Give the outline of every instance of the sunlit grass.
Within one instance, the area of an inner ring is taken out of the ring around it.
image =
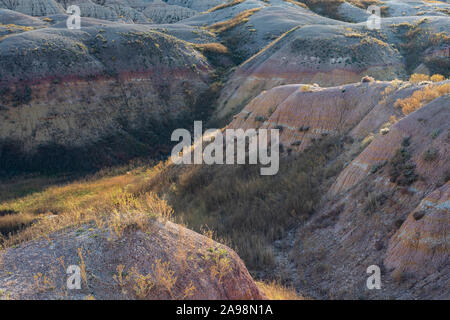
[[[266,282],[258,281],[256,283],[259,288],[266,296],[270,300],[307,300],[303,296],[299,295],[293,288],[284,286],[274,281],[270,282]]]

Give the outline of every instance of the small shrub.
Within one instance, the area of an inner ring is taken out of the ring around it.
[[[396,229],[399,229],[403,224],[405,220],[403,219],[397,219],[396,221],[395,219],[394,225]]]
[[[255,121],[260,122],[265,122],[266,120],[267,119],[263,116],[256,116],[255,119]]]
[[[381,130],[380,128],[380,133],[383,135],[385,135],[390,132],[390,129],[388,128],[382,128]]]
[[[373,134],[370,134],[364,138],[361,143],[361,148],[364,149],[372,142],[375,138]]]
[[[205,53],[222,54],[227,54],[228,52],[228,48],[222,44],[220,43],[205,43],[203,44],[195,44],[194,47],[195,48]]]
[[[405,147],[411,146],[410,145],[410,141],[411,137],[409,136],[404,138],[403,138],[402,142],[402,146]]]
[[[404,273],[401,269],[397,269],[392,273],[392,277],[397,284],[399,285],[406,281],[407,278],[405,272]]]
[[[219,10],[229,7],[237,5],[245,1],[246,0],[233,0],[233,1],[218,5],[212,8],[207,11],[209,13]]]
[[[25,104],[27,104],[31,101],[32,97],[32,89],[27,85],[22,88],[16,90],[14,94],[14,104],[17,106]]]
[[[299,129],[300,132],[305,132],[309,131],[310,127],[308,126],[301,126]]]
[[[294,288],[286,287],[279,283],[274,281],[267,283],[258,281],[256,283],[259,288],[266,296],[270,300],[304,300],[306,299],[297,293]]]
[[[439,154],[438,150],[436,149],[429,149],[425,151],[424,152],[422,155],[423,160],[426,161],[432,161],[436,160]]]
[[[312,86],[308,84],[307,85],[303,85],[301,88],[301,92],[311,92],[312,90]]]

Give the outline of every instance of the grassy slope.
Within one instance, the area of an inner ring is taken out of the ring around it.
[[[287,229],[300,221],[306,220],[313,211],[325,180],[338,172],[339,167],[326,169],[328,163],[340,150],[340,143],[335,139],[317,144],[305,153],[282,157],[279,172],[276,176],[260,176],[258,166],[174,166],[167,162],[153,167],[140,167],[123,174],[108,176],[96,176],[63,185],[50,186],[47,189],[16,198],[0,199],[0,211],[7,213],[0,218],[0,230],[4,235],[21,228],[35,220],[45,224],[49,213],[64,217],[75,224],[79,224],[89,218],[90,213],[94,217],[108,215],[123,201],[133,209],[141,206],[146,209],[149,194],[157,194],[162,198],[166,199],[175,212],[175,221],[197,231],[208,229],[214,232],[216,239],[234,248],[251,270],[261,270],[273,266],[274,260],[271,243],[282,237]],[[28,235],[24,237],[24,232],[11,236],[7,243],[15,243],[29,238],[32,227],[25,230]],[[45,226],[38,226],[44,231]]]

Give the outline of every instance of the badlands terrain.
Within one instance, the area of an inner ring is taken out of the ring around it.
[[[450,275],[449,237],[450,177],[450,5],[444,1],[355,0],[0,0],[0,299],[449,299]],[[170,157],[172,132],[178,128],[192,129],[194,121],[203,121],[203,129],[279,129],[280,166],[276,176],[261,176],[259,165],[175,165]],[[81,290],[69,290],[65,284],[69,265],[80,266],[82,282]],[[367,267],[374,265],[381,269],[381,289],[367,289]],[[77,4],[81,13],[81,29],[69,29],[67,8]],[[367,7],[375,5],[379,13],[376,29],[367,21],[373,17]]]

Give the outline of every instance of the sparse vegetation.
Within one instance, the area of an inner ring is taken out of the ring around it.
[[[411,155],[409,151],[408,152],[408,147],[404,144],[401,148],[396,151],[394,155],[389,161],[390,168],[389,169],[390,181],[396,183],[401,186],[406,186],[410,185],[418,179],[418,176],[415,172],[416,165],[411,161]]]
[[[419,74],[415,73],[411,75],[409,81],[413,83],[419,83],[425,81],[429,81],[430,79],[430,77],[429,76],[424,74]]]
[[[442,75],[438,74],[435,74],[431,76],[430,79],[433,82],[438,82],[446,80],[444,79],[446,78]]]
[[[370,173],[373,174],[377,172],[387,164],[387,161],[382,161],[372,166],[370,170]]]
[[[293,4],[304,8],[307,9],[308,9],[308,6],[305,4],[301,2],[293,0],[283,0],[285,1]]]
[[[311,92],[313,87],[311,85],[307,84],[305,86],[304,84],[301,88],[301,92]]]
[[[372,192],[368,194],[368,195],[366,203],[366,211],[371,212],[369,213],[374,213],[383,205],[386,200],[386,196],[382,193]]]
[[[365,149],[375,138],[376,137],[372,134],[370,134],[364,138],[361,142],[361,149]]]
[[[439,151],[437,149],[431,148],[424,151],[424,153],[422,155],[423,160],[426,161],[433,161],[437,159],[439,154]]]
[[[270,282],[266,282],[258,281],[257,284],[261,291],[266,295],[269,300],[306,300],[305,298],[297,293],[294,288],[284,286],[281,284],[274,281]]]
[[[405,22],[394,26],[399,33],[401,33],[404,38],[404,42],[400,46],[401,51],[405,55],[407,68],[411,71],[415,69],[421,62],[425,63],[432,73],[445,71],[444,76],[449,77],[448,58],[436,56],[427,57],[423,60],[424,54],[423,54],[428,48],[450,45],[450,36],[446,32],[434,33],[428,28],[424,26],[428,19],[424,18],[419,20],[412,24]]]
[[[229,49],[222,44],[220,43],[205,43],[203,44],[195,44],[194,47],[201,51],[205,53],[220,54],[227,54]]]
[[[311,147],[304,154],[294,154],[282,159],[279,173],[274,176],[260,176],[258,166],[191,166],[181,167],[163,163],[151,169],[139,168],[128,174],[91,180],[81,181],[63,186],[56,186],[34,194],[1,203],[0,209],[9,209],[19,212],[16,219],[34,219],[33,224],[25,230],[8,236],[3,243],[10,245],[26,240],[38,237],[69,226],[77,226],[90,221],[102,226],[106,226],[119,236],[129,227],[145,228],[146,218],[171,216],[174,207],[174,217],[176,221],[185,223],[189,227],[199,231],[206,225],[214,231],[220,241],[232,246],[254,271],[274,264],[271,246],[272,241],[283,236],[285,228],[293,223],[303,221],[313,212],[315,203],[320,195],[317,191],[326,178],[324,168],[329,160],[337,154],[341,148],[337,138],[328,138]],[[51,219],[47,218],[50,213],[59,214]],[[156,194],[163,196],[166,200],[161,200]]]
[[[174,287],[177,282],[177,277],[169,262],[164,262],[160,259],[157,259],[153,265],[150,273],[146,274],[141,273],[138,266],[133,266],[126,271],[125,272],[126,267],[122,264],[117,266],[117,274],[113,275],[113,279],[123,291],[127,286],[131,288],[134,294],[137,299],[148,299],[151,294],[155,292],[163,293],[172,299],[182,299],[187,298],[186,296],[180,297],[175,297],[173,294]]]
[[[441,85],[434,84],[426,85],[423,89],[415,91],[411,96],[404,99],[398,99],[395,103],[395,107],[401,108],[403,113],[407,115],[419,109],[424,105],[443,95],[450,93],[450,83],[446,83]]]
[[[252,8],[254,9],[249,9],[242,12],[238,14],[233,18],[228,20],[216,23],[208,27],[209,30],[216,33],[222,33],[231,29],[243,23],[246,23],[252,15],[262,9],[260,8]]]

